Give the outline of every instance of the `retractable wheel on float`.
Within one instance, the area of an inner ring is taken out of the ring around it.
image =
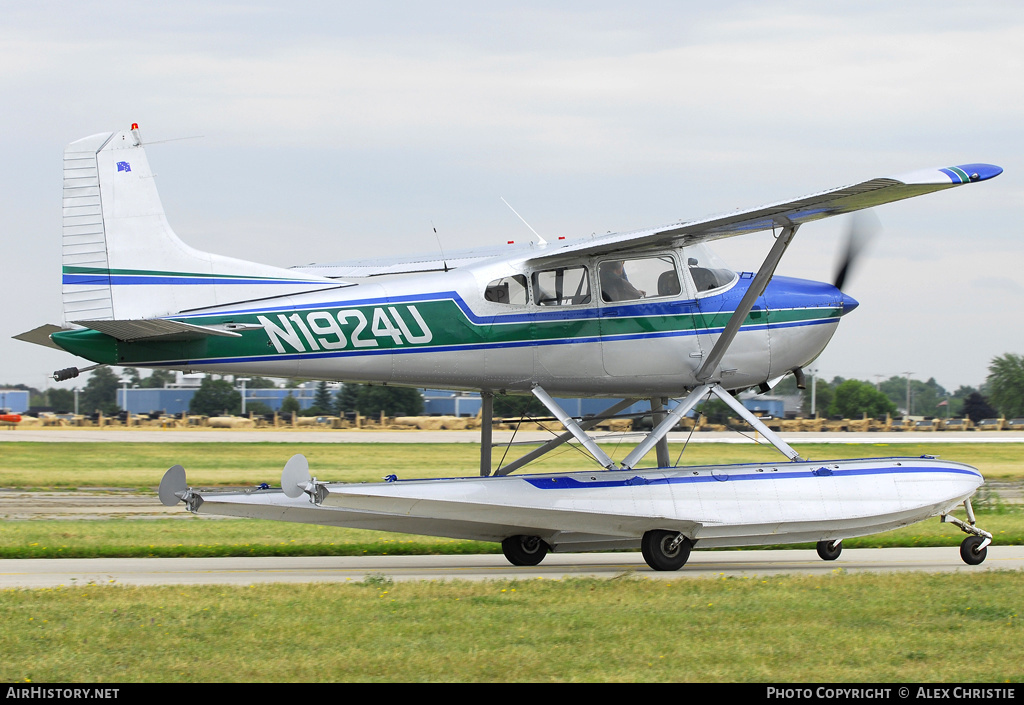
[[[644,559],[651,568],[658,571],[672,571],[680,569],[687,561],[694,543],[679,532],[660,530],[652,530],[647,532],[642,536],[641,549]]]
[[[548,545],[543,540],[536,536],[515,535],[504,539],[501,544],[503,553],[511,564],[517,566],[534,566],[540,564],[550,549]]]

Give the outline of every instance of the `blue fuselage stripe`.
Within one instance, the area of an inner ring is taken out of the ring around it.
[[[893,475],[931,473],[937,473],[972,476],[978,476],[977,472],[963,468],[918,466],[884,467],[873,467],[833,470],[828,475],[820,476],[814,473],[821,466],[815,466],[815,470],[803,469],[799,471],[788,471],[765,473],[747,473],[730,475],[727,467],[716,468],[713,474],[705,474],[686,477],[648,478],[639,475],[620,480],[584,482],[570,476],[538,478],[521,478],[526,482],[541,490],[572,490],[621,487],[643,485],[687,484],[732,481],[753,481],[787,479],[823,479],[827,477],[846,477],[876,475]]]

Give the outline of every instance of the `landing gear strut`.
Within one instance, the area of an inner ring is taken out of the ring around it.
[[[960,528],[964,532],[970,534],[961,544],[960,553],[962,560],[969,565],[979,565],[987,558],[987,546],[992,542],[992,534],[976,527],[976,520],[969,497],[963,502],[968,518],[969,524],[949,515],[941,515],[941,521],[945,523],[952,523]]]

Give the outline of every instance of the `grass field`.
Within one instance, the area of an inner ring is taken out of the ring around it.
[[[378,481],[391,472],[403,479],[477,475],[479,471],[479,446],[472,444],[301,444],[265,443],[63,443],[11,442],[0,445],[0,488],[70,488],[83,487],[156,488],[167,467],[183,464],[193,486],[253,485],[263,482],[279,485],[281,470],[291,454],[302,453],[309,459],[311,470],[320,479],[344,482]],[[793,446],[805,458],[816,460],[871,457],[935,455],[976,466],[987,478],[1024,480],[1024,444],[800,444]],[[683,466],[764,462],[774,464],[787,462],[773,447],[732,444],[690,444],[679,461]],[[596,469],[595,461],[577,449],[566,447],[527,467],[524,472],[554,472]],[[623,459],[631,446],[625,442],[621,445],[602,445],[613,459]],[[674,462],[683,447],[670,444],[670,455]],[[653,451],[641,466],[655,466]],[[502,454],[495,449],[495,466]]]
[[[1020,573],[857,575],[836,572],[829,576],[663,581],[625,577],[609,580],[393,583],[383,576],[352,584],[273,585],[136,588],[92,586],[51,590],[0,591],[0,681],[81,683],[172,682],[503,682],[507,681],[861,683],[888,682],[1024,682],[1024,636]]]

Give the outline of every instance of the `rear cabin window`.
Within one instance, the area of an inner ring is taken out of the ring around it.
[[[505,304],[526,305],[528,300],[527,278],[523,275],[514,275],[495,280],[488,284],[485,290],[485,299],[492,302]]]
[[[587,304],[591,302],[591,291],[588,271],[586,267],[578,266],[559,268],[541,271],[534,273],[533,280],[535,302],[542,306],[563,306]]]

